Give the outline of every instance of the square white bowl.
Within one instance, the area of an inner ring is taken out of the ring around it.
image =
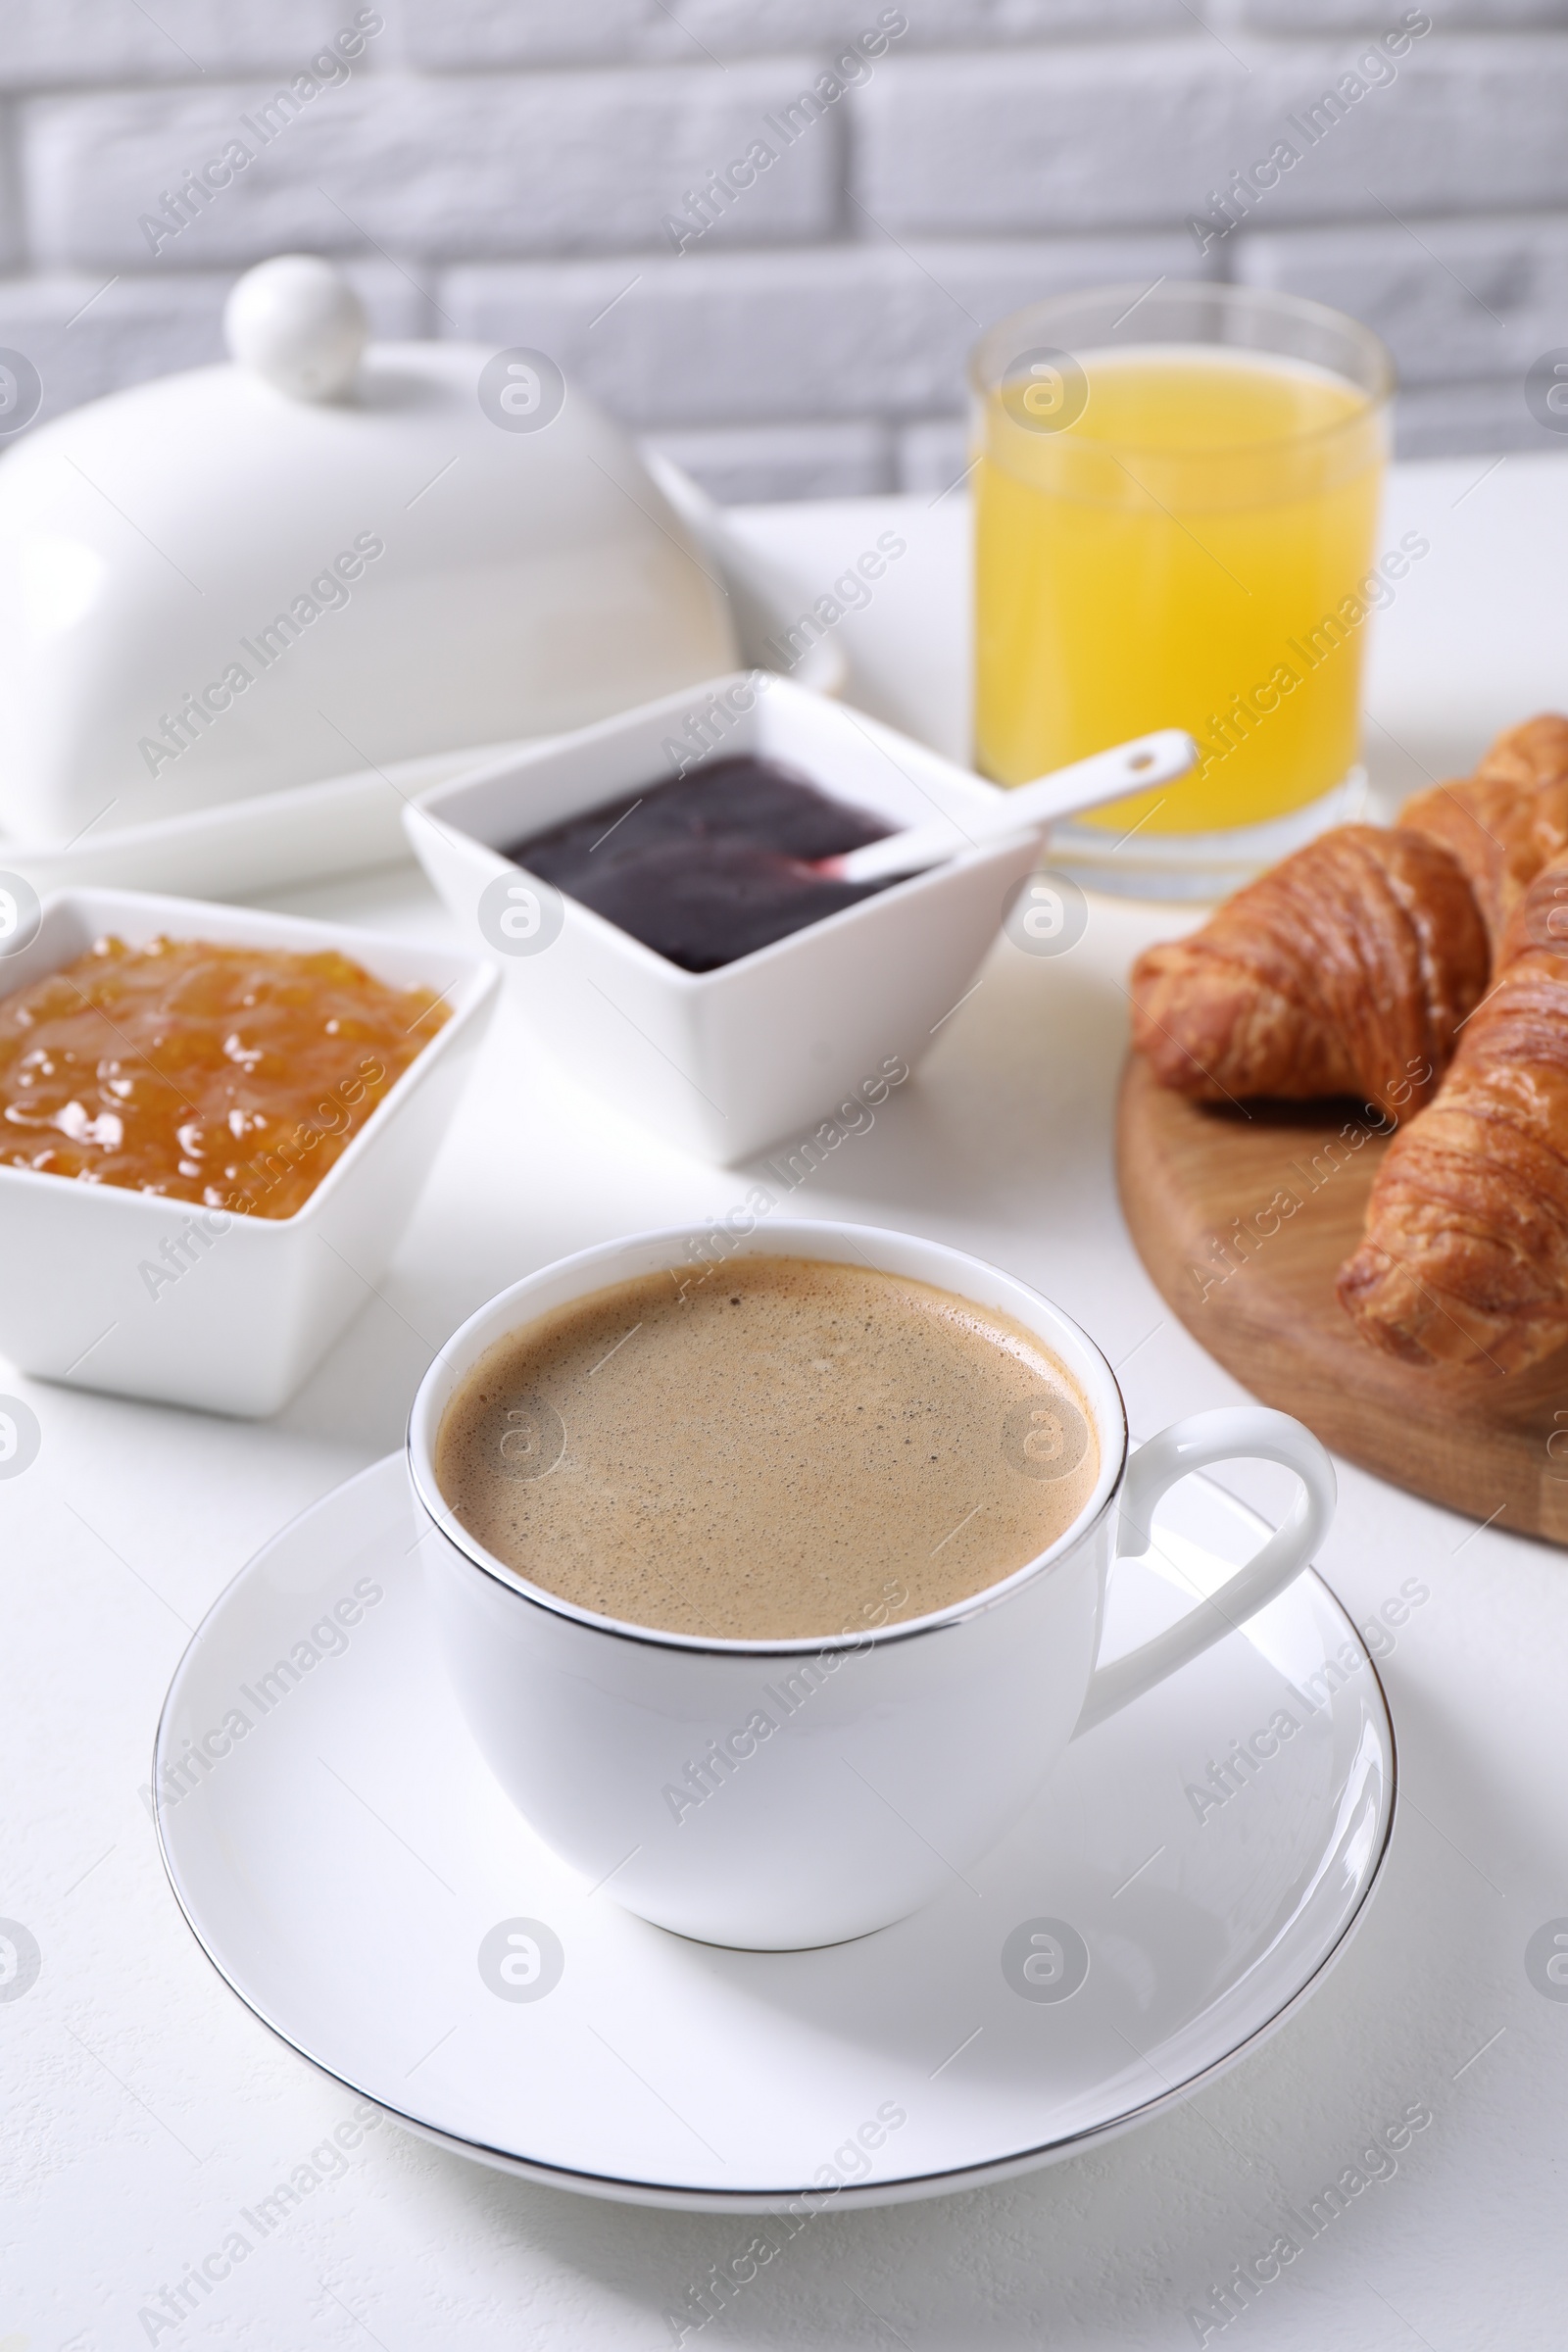
[[[832,796],[886,817],[891,830],[996,806],[999,790],[876,720],[769,675],[742,672],[631,710],[453,779],[422,795],[404,817],[417,856],[467,938],[494,956],[524,1002],[537,1037],[567,1070],[680,1146],[722,1164],[743,1161],[793,1133],[808,1132],[888,1060],[913,1065],[969,984],[1040,847],[1032,832],[974,849],[711,972],[691,974],[571,898],[536,884],[551,913],[540,931],[510,944],[496,931],[496,900],[524,873],[500,848],[670,774],[673,749],[692,743],[688,721],[707,710],[713,760],[745,752],[781,760]]]
[[[164,935],[307,953],[337,948],[388,984],[421,983],[443,994],[450,1016],[393,1085],[297,1213],[286,1219],[205,1211],[187,1201],[0,1165],[0,1348],[23,1372],[88,1388],[253,1418],[272,1413],[286,1401],[383,1275],[444,1135],[469,1061],[498,997],[495,973],[477,956],[255,909],[105,888],[63,891],[45,901],[40,927],[25,948],[0,960],[0,994],[9,994],[67,964],[110,931],[135,947]]]

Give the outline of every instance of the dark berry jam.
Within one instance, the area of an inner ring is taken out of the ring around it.
[[[821,874],[815,863],[885,838],[892,829],[887,820],[828,797],[804,778],[768,759],[740,755],[706,762],[687,776],[672,776],[507,847],[503,853],[687,971],[704,972],[723,966],[890,886],[887,880],[853,885]]]

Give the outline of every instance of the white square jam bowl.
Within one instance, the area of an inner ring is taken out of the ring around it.
[[[467,939],[497,957],[542,1043],[569,1072],[685,1150],[726,1165],[745,1160],[791,1133],[808,1131],[883,1063],[914,1064],[970,983],[1039,852],[1038,835],[1026,831],[953,858],[710,973],[688,973],[585,906],[533,878],[547,912],[543,923],[501,925],[506,893],[525,878],[501,848],[671,774],[678,763],[747,753],[779,760],[830,796],[886,818],[890,831],[996,806],[998,789],[868,716],[761,672],[736,672],[483,766],[423,794],[404,817],[416,854]]]
[[[250,1418],[280,1409],[383,1276],[441,1141],[498,992],[494,971],[473,956],[245,907],[104,888],[63,891],[45,901],[40,926],[24,948],[0,959],[0,994],[9,994],[71,962],[108,932],[137,947],[160,935],[307,953],[336,948],[390,985],[422,984],[440,993],[450,1015],[383,1098],[301,1208],[286,1220],[204,1210],[186,1201],[0,1165],[0,1348],[22,1372],[97,1390]]]

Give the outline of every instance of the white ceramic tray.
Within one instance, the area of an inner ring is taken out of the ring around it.
[[[543,739],[526,738],[501,744],[469,745],[379,766],[365,765],[329,778],[137,826],[92,829],[70,843],[24,841],[0,834],[0,871],[22,874],[41,897],[57,889],[102,885],[209,897],[251,896],[281,887],[406,860],[411,854],[401,818],[413,798],[439,783]],[[669,461],[648,451],[647,465],[729,590],[742,663],[776,669],[778,657],[767,640],[793,625],[803,603],[787,574],[733,534],[721,510]],[[823,636],[788,672],[795,683],[835,695],[845,678],[845,656],[835,641]]]

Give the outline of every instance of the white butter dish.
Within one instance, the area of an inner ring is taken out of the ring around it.
[[[128,788],[101,818],[68,841],[0,833],[0,871],[21,874],[37,893],[101,884],[200,896],[249,895],[406,859],[410,851],[402,820],[407,802],[438,782],[526,748],[524,738],[513,737],[490,744],[466,743],[411,758],[354,761],[347,744],[333,754],[341,767],[306,783],[254,792],[160,818],[135,820],[136,795]],[[723,586],[743,661],[769,666],[801,609],[805,588],[734,531],[721,509],[662,455],[645,452],[649,473],[688,529],[701,561]],[[823,634],[797,659],[790,673],[795,682],[826,694],[840,691],[848,667],[840,643]]]
[[[364,317],[353,291],[329,263],[285,256],[241,279],[228,306],[232,361],[118,391],[23,435],[0,464],[0,823],[19,841],[67,843],[89,827],[125,828],[404,759],[571,728],[727,666],[740,657],[727,589],[631,439],[543,354],[453,342],[364,345]]]

